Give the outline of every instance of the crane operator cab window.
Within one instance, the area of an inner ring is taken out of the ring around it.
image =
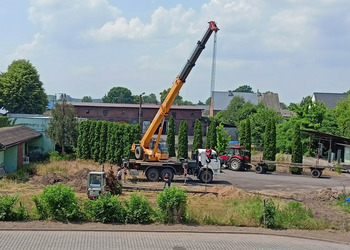
[[[95,186],[100,186],[101,184],[101,176],[99,175],[93,175],[92,174],[91,179],[90,185],[91,184]]]
[[[166,141],[160,141],[158,145],[158,150],[160,150],[162,154],[169,154],[169,151],[167,146]],[[156,140],[151,140],[149,144],[149,148],[153,150],[155,148]]]

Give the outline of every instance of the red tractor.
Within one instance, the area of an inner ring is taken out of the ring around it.
[[[249,163],[249,159],[248,152],[250,151],[246,150],[243,146],[232,146],[227,149],[227,154],[223,155],[220,156],[221,167],[228,168],[235,171],[242,170],[247,170],[251,168],[251,166]]]

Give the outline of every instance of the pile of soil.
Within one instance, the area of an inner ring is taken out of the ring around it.
[[[324,189],[315,191],[311,191],[302,193],[297,193],[293,194],[293,198],[297,200],[310,200],[326,202],[331,202],[337,199],[341,194],[341,192],[336,190],[332,190],[331,188],[326,188]]]
[[[76,190],[74,191],[80,192],[86,190],[87,184],[87,176],[90,171],[88,168],[84,168],[73,175],[71,175],[64,173],[48,173],[42,176],[35,176],[32,181],[36,184],[43,185],[41,186],[54,185],[59,183],[64,184],[72,187]]]
[[[234,186],[227,186],[219,185],[215,185],[206,189],[209,192],[217,193],[218,198],[243,198],[248,196],[248,195],[245,191]]]

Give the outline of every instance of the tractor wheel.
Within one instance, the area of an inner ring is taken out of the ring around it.
[[[213,173],[210,171],[203,170],[200,174],[199,178],[200,182],[209,183],[213,180]]]
[[[156,168],[152,168],[150,169],[146,172],[146,176],[149,181],[158,181],[159,177],[159,172]]]
[[[168,174],[169,179],[172,180],[173,180],[174,176],[174,172],[171,170],[173,169],[167,168],[161,171],[161,175],[160,175],[162,180],[164,180],[165,175]]]
[[[236,171],[237,171],[241,170],[243,166],[242,161],[237,158],[235,158],[231,160],[229,164],[231,170]]]
[[[135,158],[138,160],[142,160],[143,158],[143,152],[144,154],[143,149],[140,145],[136,147],[135,150]]]
[[[318,178],[322,175],[322,171],[318,169],[313,169],[311,172],[312,177],[314,178]]]

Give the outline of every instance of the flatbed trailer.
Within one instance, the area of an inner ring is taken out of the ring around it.
[[[296,163],[281,162],[271,161],[266,161],[260,160],[262,161],[256,162],[251,164],[255,166],[255,169],[256,173],[261,174],[268,172],[269,170],[268,171],[269,166],[275,166],[280,165],[292,167],[296,168],[309,169],[311,170],[311,176],[314,178],[318,178],[322,176],[323,171],[327,168],[332,169],[333,169],[337,168],[333,165],[329,166],[321,166],[316,164]]]

